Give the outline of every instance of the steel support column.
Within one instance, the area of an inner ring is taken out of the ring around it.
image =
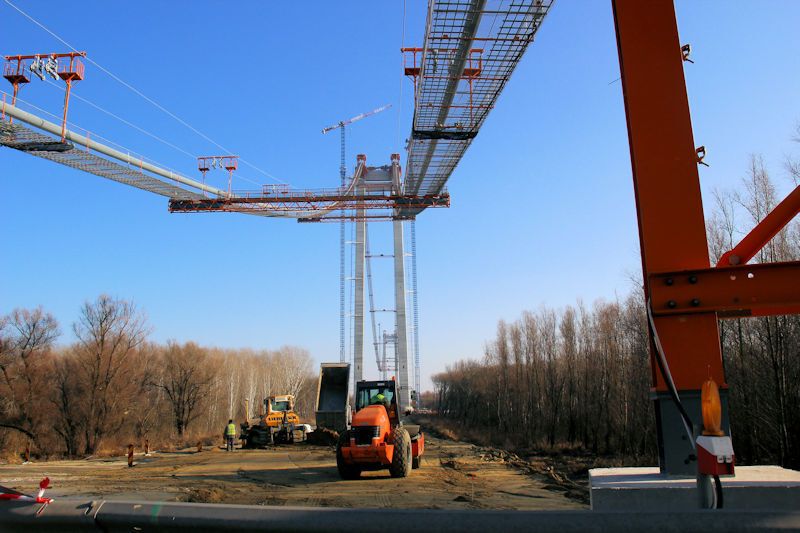
[[[696,156],[683,70],[683,63],[674,8],[672,0],[612,0],[628,129],[639,229],[646,298],[650,296],[649,282],[653,273],[706,269],[710,267]],[[676,387],[688,397],[695,397],[704,380],[711,376],[721,387],[725,388],[716,312],[657,316],[655,323]],[[696,472],[696,466],[689,440],[685,435],[674,407],[666,395],[666,386],[653,359],[655,348],[651,340],[652,383],[655,393],[661,471],[672,474]],[[695,422],[700,420],[699,402],[688,401],[685,407]]]

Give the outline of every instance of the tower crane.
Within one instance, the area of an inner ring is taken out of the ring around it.
[[[362,119],[381,112],[391,108],[391,104],[388,104],[381,107],[365,113],[360,114],[347,120],[341,121],[335,125],[324,128],[321,132],[324,134],[335,129],[340,128],[344,129],[344,127],[352,123]]]
[[[346,137],[345,132],[346,126],[367,117],[377,114],[390,108],[392,104],[388,104],[368,112],[360,114],[349,119],[341,121],[334,125],[322,129],[322,133],[325,134],[336,129],[340,129],[340,146],[341,150],[340,169],[340,185],[344,190],[346,179]],[[345,221],[343,217],[340,223],[340,361],[345,362]]]

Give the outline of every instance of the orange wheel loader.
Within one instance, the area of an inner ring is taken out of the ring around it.
[[[337,445],[336,454],[338,471],[343,479],[357,479],[362,471],[371,470],[389,469],[390,475],[396,478],[408,476],[413,468],[419,468],[424,450],[424,437],[419,425],[404,424],[400,420],[396,395],[395,381],[359,381],[356,386],[356,410],[353,416],[350,429],[342,433]]]

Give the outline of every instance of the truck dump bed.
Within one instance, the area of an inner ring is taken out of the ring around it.
[[[316,406],[316,424],[318,428],[326,428],[340,432],[345,430],[349,421],[350,410],[349,399],[350,363],[322,363],[320,373]]]

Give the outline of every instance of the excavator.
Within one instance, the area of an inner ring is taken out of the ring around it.
[[[294,397],[290,395],[272,395],[264,400],[265,413],[259,416],[257,424],[251,425],[248,420],[241,424],[241,437],[244,448],[256,448],[279,443],[294,443],[294,430],[300,427],[300,421],[298,416],[294,411]]]
[[[424,451],[424,436],[419,425],[406,424],[401,421],[397,402],[395,380],[384,381],[360,381],[356,384],[355,409],[350,429],[341,433],[336,450],[337,469],[342,479],[358,479],[363,471],[387,469],[393,478],[407,477],[413,469],[419,468]]]

